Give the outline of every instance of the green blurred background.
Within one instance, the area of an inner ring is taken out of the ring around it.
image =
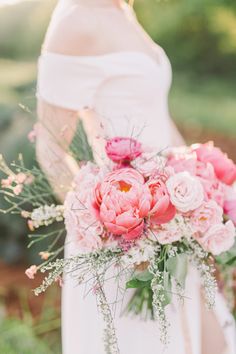
[[[173,65],[173,85],[170,96],[170,104],[171,114],[185,138],[187,142],[213,140],[236,160],[235,138],[236,134],[236,0],[135,0],[135,7],[139,20],[155,41],[165,49]],[[35,121],[35,98],[37,59],[49,19],[56,0],[22,1],[10,6],[3,6],[0,1],[0,150],[6,157],[8,161],[15,159],[19,150],[25,155],[27,164],[32,165],[34,150],[25,137]],[[27,297],[28,289],[31,285],[17,276],[17,270],[22,273],[24,264],[35,261],[35,255],[25,251],[27,231],[23,221],[9,216],[0,215],[0,246],[1,270],[5,274],[0,281],[0,298],[2,304],[0,308],[0,354],[60,353],[59,290],[55,289],[38,303]],[[22,349],[20,345],[22,336],[28,338]],[[48,303],[53,303],[49,311],[43,310],[48,307]],[[1,199],[0,206],[2,209],[5,205]],[[24,324],[14,318],[23,319]]]

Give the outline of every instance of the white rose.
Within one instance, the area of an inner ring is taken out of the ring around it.
[[[203,187],[200,181],[196,177],[192,176],[187,172],[180,172],[169,178],[166,183],[167,188],[170,195],[171,202],[176,208],[178,210],[185,213],[186,212],[194,210],[201,206],[204,200],[204,192]]]

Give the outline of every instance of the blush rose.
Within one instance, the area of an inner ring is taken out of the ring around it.
[[[170,199],[172,203],[176,208],[178,210],[183,213],[195,210],[203,203],[204,197],[204,191],[201,183],[197,177],[192,176],[187,172],[180,172],[169,178],[166,183],[167,189],[170,195]]]
[[[221,254],[221,253],[229,250],[233,245],[235,241],[235,228],[231,220],[225,223],[227,224],[217,224],[210,227],[210,228],[203,237],[198,240],[199,242],[206,251],[211,253],[216,256]]]

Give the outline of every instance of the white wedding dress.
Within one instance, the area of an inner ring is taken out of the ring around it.
[[[93,148],[97,162],[101,164],[104,157],[104,146],[105,136],[131,136],[135,137],[145,144],[159,150],[171,145],[170,120],[168,109],[168,93],[171,83],[171,67],[168,59],[163,50],[157,47],[157,62],[142,52],[129,51],[125,52],[116,52],[98,56],[88,57],[74,57],[44,52],[41,56],[39,62],[38,89],[38,97],[43,100],[53,105],[78,111],[83,122],[90,142]],[[98,313],[95,295],[90,292],[85,296],[86,291],[83,286],[77,286],[74,280],[67,278],[63,287],[62,318],[63,354],[104,354],[103,335],[103,323]],[[202,321],[201,316],[200,281],[195,271],[191,269],[187,281],[185,307],[180,306],[176,300],[168,308],[168,316],[171,324],[170,331],[170,343],[165,353],[170,354],[201,354]],[[160,354],[164,350],[159,340],[158,324],[152,321],[142,321],[136,317],[120,316],[120,308],[115,313],[115,322],[121,354]],[[226,354],[236,354],[235,331],[233,320],[222,298],[218,294],[215,312],[224,333],[227,346]],[[65,257],[79,252],[76,244],[70,241],[70,235],[67,235]],[[106,289],[107,295],[111,302],[115,300],[117,287],[114,281],[110,281]],[[126,294],[124,302],[127,302],[129,294]],[[216,354],[211,352],[206,354]]]

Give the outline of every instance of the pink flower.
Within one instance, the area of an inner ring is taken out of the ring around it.
[[[132,165],[132,166],[146,178],[153,176],[155,174],[160,174],[160,171],[165,171],[165,172],[169,171],[170,167],[166,169],[166,160],[165,158],[152,153],[146,153],[136,159]]]
[[[226,224],[222,224],[222,223],[211,226],[210,228],[204,236],[198,239],[199,242],[202,246],[207,252],[211,252],[214,255],[219,255],[223,252],[227,251],[233,246],[235,239],[235,229],[233,224],[232,221],[228,221]]]
[[[8,176],[6,179],[2,179],[1,182],[2,189],[3,188],[7,188],[11,187],[12,184],[15,180],[15,176],[11,175],[12,176]]]
[[[105,177],[104,181],[97,185],[95,189],[95,197],[94,206],[98,216],[108,231],[115,235],[123,236],[127,240],[132,240],[141,236],[144,226],[144,219],[149,213],[151,205],[151,195],[148,186],[144,184],[144,177],[138,172],[131,168],[126,168],[117,170],[110,173]]]
[[[180,172],[169,178],[166,183],[167,189],[170,195],[170,199],[172,203],[176,208],[178,210],[184,213],[190,211],[197,209],[203,203],[204,197],[204,193],[202,185],[197,177],[193,177],[187,172]]]
[[[231,199],[233,200],[226,200],[224,204],[224,211],[226,215],[230,218],[235,225],[236,225],[236,199]]]
[[[35,231],[34,224],[32,220],[28,220],[27,224],[29,229],[31,232]]]
[[[179,241],[184,236],[185,232],[185,227],[183,217],[180,215],[175,215],[177,216],[168,223],[163,225],[152,225],[148,232],[148,238],[154,241],[158,241],[161,244],[171,244],[171,243]]]
[[[93,210],[91,206],[91,197],[93,189],[87,190],[87,198],[85,198],[85,193],[82,187],[81,192],[78,189],[77,192],[73,191],[69,192],[66,197],[64,205],[65,209],[64,213],[66,229],[68,233],[68,239],[76,242],[77,245],[80,251],[90,252],[102,247],[102,241],[101,237],[103,233],[103,228],[101,224],[96,218],[94,214]]]
[[[33,127],[33,129],[29,132],[27,138],[28,136],[28,140],[32,143],[35,143],[37,135],[37,125],[36,123]]]
[[[188,154],[186,159],[186,157],[182,157],[181,159],[176,158],[172,156],[167,162],[168,166],[172,166],[174,169],[176,173],[181,172],[187,171],[188,172],[193,176],[197,176],[208,180],[216,179],[216,178],[213,166],[209,163],[201,162],[196,159],[196,155],[188,157]]]
[[[131,138],[115,137],[116,138],[109,139],[107,142],[105,147],[107,155],[112,161],[118,163],[125,162],[129,162],[133,160],[142,154],[142,148],[140,143],[136,140]]]
[[[205,202],[197,209],[191,214],[190,223],[192,227],[194,232],[196,232],[205,233],[212,225],[216,224],[220,224],[223,220],[223,212],[222,208],[217,205],[215,201],[212,200],[208,202]]]
[[[48,260],[49,256],[50,258],[51,253],[46,251],[42,252],[40,252],[39,255],[40,256],[42,260]]]
[[[22,184],[18,184],[14,187],[13,188],[13,192],[17,197],[20,193],[21,195],[21,193],[23,189],[23,185]]]
[[[15,176],[15,179],[16,183],[21,184],[22,184],[26,181],[27,177],[27,175],[21,172],[19,173]]]
[[[215,178],[214,178],[211,180],[200,178],[200,180],[204,189],[205,199],[206,200],[213,200],[219,205],[223,208],[226,192],[226,186],[218,180]]]
[[[33,183],[35,179],[36,178],[32,175],[28,175],[24,183],[25,185],[29,185]]]
[[[38,269],[39,268],[35,265],[30,266],[28,269],[26,269],[25,273],[29,279],[34,279]]]
[[[160,224],[169,222],[175,215],[176,211],[175,207],[174,207],[170,201],[170,197],[167,190],[166,186],[162,180],[161,179],[157,180],[153,179],[155,180],[150,180],[147,184],[152,197],[151,204],[151,208],[149,214],[151,217],[151,222],[153,223]]]
[[[197,172],[196,159],[191,157],[192,158],[181,157],[183,158],[176,158],[175,156],[171,156],[168,161],[167,164],[169,166],[173,167],[175,172],[177,173],[186,171],[190,173],[191,175],[196,176]]]
[[[65,209],[64,213],[66,229],[68,234],[68,239],[76,242],[78,248],[82,251],[89,252],[101,248],[103,245],[102,238],[104,234],[104,228],[100,221],[97,219],[92,205],[94,188],[104,177],[105,173],[103,169],[90,162],[87,163],[87,164],[81,167],[73,182],[74,190],[67,193],[64,205]]]
[[[59,277],[55,279],[55,282],[59,284],[60,287],[63,287],[64,283],[64,281],[62,277],[60,275]]]
[[[212,164],[216,175],[219,180],[226,184],[231,185],[236,181],[236,166],[232,160],[218,148],[214,147],[213,143],[206,143],[208,144],[199,145],[195,150],[198,160],[206,163],[208,162]]]

